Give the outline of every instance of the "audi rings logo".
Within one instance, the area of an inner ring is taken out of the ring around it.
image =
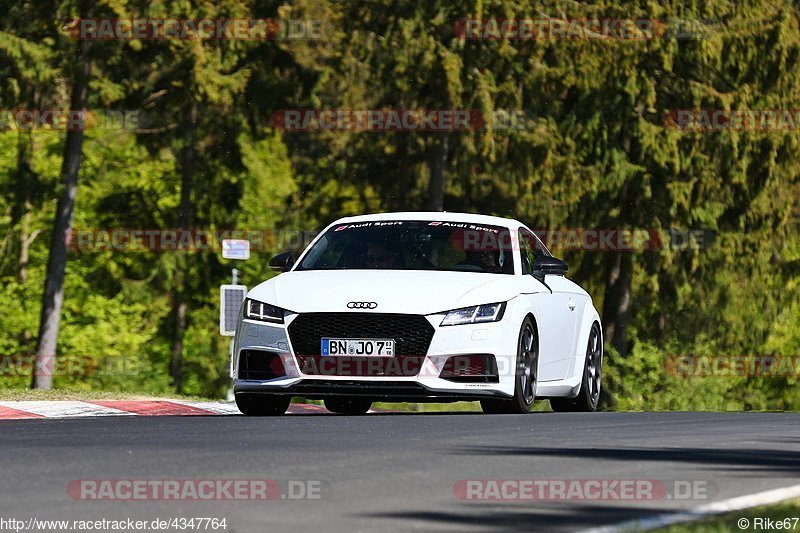
[[[347,308],[352,309],[375,309],[379,305],[375,302],[357,302],[353,301],[347,303]]]

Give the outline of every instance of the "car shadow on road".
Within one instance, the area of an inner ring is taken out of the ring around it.
[[[725,449],[674,447],[630,448],[611,447],[607,448],[598,447],[586,448],[558,448],[498,446],[494,447],[474,446],[463,446],[451,450],[453,454],[487,456],[485,455],[530,456],[582,458],[594,460],[602,459],[606,460],[632,462],[638,463],[647,461],[662,462],[679,462],[708,465],[723,469],[743,471],[760,471],[775,474],[800,474],[800,447],[796,450],[783,450],[755,448]]]
[[[526,417],[538,415],[548,415],[552,413],[544,412],[534,412],[524,415],[488,415],[480,411],[431,411],[427,412],[421,411],[394,411],[387,410],[378,412],[372,411],[364,415],[338,414],[324,411],[304,412],[287,412],[285,417],[301,416],[305,417],[312,416],[347,416],[351,417],[356,416],[362,417],[366,416],[371,417],[400,416],[423,416],[427,417],[432,416],[479,416],[483,417],[492,416],[524,416]]]
[[[529,502],[517,504],[501,504],[485,502],[467,503],[459,503],[455,509],[435,511],[400,511],[359,514],[358,518],[375,519],[395,519],[405,522],[425,522],[425,531],[435,531],[435,524],[446,526],[443,530],[452,531],[459,527],[468,530],[493,531],[569,531],[646,518],[668,510],[637,506],[583,505],[551,501],[549,502]],[[400,527],[395,530],[413,529]]]
[[[439,524],[445,529],[454,525],[466,529],[470,526],[487,531],[514,530],[557,531],[590,528],[652,517],[657,514],[679,513],[686,510],[661,506],[643,507],[640,502],[631,502],[631,506],[613,505],[602,502],[590,505],[561,501],[533,501],[516,503],[480,502],[469,503],[459,502],[442,510],[398,511],[364,514],[363,518],[389,518],[411,522],[419,521],[426,522],[427,530],[433,530]],[[600,461],[615,461],[639,464],[650,461],[656,462],[685,463],[712,469],[728,470],[739,475],[744,471],[762,477],[797,477],[800,472],[800,450],[783,450],[751,448],[733,449],[715,449],[684,447],[622,448],[617,447],[599,448],[556,448],[509,446],[482,446],[452,446],[446,450],[453,455],[543,457],[559,457]]]

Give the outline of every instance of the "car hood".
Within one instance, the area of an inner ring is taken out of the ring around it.
[[[380,270],[331,270],[325,271],[300,271],[284,273],[257,286],[249,292],[248,297],[269,303],[297,313],[320,312],[364,312],[364,309],[347,309],[348,302],[374,302],[378,305],[371,312],[384,313],[432,314],[462,307],[510,300],[519,294],[519,278],[513,275],[459,272]]]

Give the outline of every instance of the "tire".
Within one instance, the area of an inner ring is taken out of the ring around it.
[[[591,327],[584,366],[582,383],[577,398],[551,398],[550,403],[552,410],[558,412],[593,412],[597,410],[601,391],[601,385],[603,350],[603,343],[599,325],[595,323]]]
[[[527,317],[523,322],[519,332],[515,373],[515,387],[514,396],[508,400],[481,400],[481,406],[484,413],[495,414],[526,414],[530,412],[534,401],[537,381],[539,356],[538,347],[538,335],[531,319]]]
[[[338,414],[357,415],[361,415],[365,414],[371,409],[372,401],[367,399],[353,398],[329,398],[324,400],[324,405],[330,412]]]
[[[278,396],[258,394],[247,394],[241,393],[235,395],[236,404],[241,413],[247,416],[276,416],[283,415],[287,410],[291,402],[291,396]]]

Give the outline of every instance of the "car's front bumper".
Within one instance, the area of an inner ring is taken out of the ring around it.
[[[312,378],[295,378],[280,384],[274,382],[243,380],[235,380],[234,393],[247,393],[277,395],[300,396],[310,399],[323,399],[337,396],[369,398],[374,401],[414,402],[439,402],[472,401],[488,398],[504,398],[508,396],[494,388],[490,387],[465,390],[451,386],[445,389],[432,389],[415,380],[400,381],[396,380],[373,380],[339,377],[326,379]]]
[[[510,332],[509,321],[470,325],[439,327],[444,315],[429,315],[425,317],[434,329],[428,349],[409,371],[404,365],[398,365],[404,370],[394,375],[381,375],[382,371],[374,372],[369,371],[371,361],[365,362],[367,371],[354,375],[350,370],[355,367],[337,356],[329,356],[316,360],[331,364],[326,367],[318,366],[310,374],[307,358],[296,356],[288,327],[298,315],[286,316],[285,324],[274,324],[244,319],[240,321],[231,351],[231,376],[234,380],[234,393],[281,394],[317,399],[333,396],[357,396],[389,401],[459,401],[512,396],[514,386],[514,356],[516,349],[516,331]],[[442,373],[452,356],[465,357],[491,357],[495,360],[494,376],[485,378],[445,379]],[[274,359],[269,367],[280,367],[280,376],[270,376],[268,366],[266,374],[240,372],[240,361],[244,351],[248,357],[270,357]]]

